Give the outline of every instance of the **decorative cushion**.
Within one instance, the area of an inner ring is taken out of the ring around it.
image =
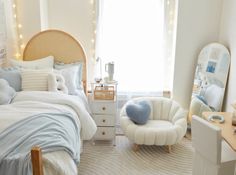
[[[60,74],[64,77],[65,81],[65,85],[66,85],[68,89],[68,93],[71,95],[72,95],[76,94],[77,84],[77,80],[76,80],[78,68],[76,66],[73,66],[65,68],[58,70],[54,70],[54,73]]]
[[[145,124],[147,121],[149,117],[151,109],[149,103],[146,101],[139,101],[135,103],[134,102],[130,102],[132,103],[127,104],[126,109],[127,116],[134,122],[137,124]]]
[[[62,75],[53,73],[50,73],[48,76],[48,91],[58,92],[61,93],[68,94],[68,89],[65,84],[65,81]]]
[[[22,84],[22,90],[25,91],[48,91],[48,77],[49,73],[52,73],[52,69],[46,69],[33,70],[27,69],[23,69],[21,70]]]
[[[31,61],[22,61],[11,59],[9,60],[11,65],[15,67],[23,68],[28,69],[44,69],[53,68],[54,61],[54,57],[53,56],[49,56],[47,57]]]
[[[0,68],[0,77],[1,79],[5,79],[11,87],[15,89],[15,91],[21,91],[21,75],[19,70],[15,68]]]
[[[54,68],[57,70],[62,70],[66,68],[75,67],[76,67],[77,71],[75,77],[76,88],[81,89],[83,89],[82,80],[83,67],[83,63],[79,62],[75,62],[75,63],[68,64],[60,63],[56,63],[54,64]]]
[[[7,104],[9,104],[14,96],[15,96],[16,92],[15,91],[12,87],[9,86],[8,82],[4,79],[0,79],[0,105]]]

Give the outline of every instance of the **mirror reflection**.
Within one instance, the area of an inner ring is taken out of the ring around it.
[[[202,112],[209,111],[221,111],[223,102],[228,73],[229,69],[230,61],[230,56],[229,52],[226,47],[218,43],[211,43],[203,48],[200,53],[198,57],[198,61],[195,73],[193,87],[192,97],[190,105],[189,116],[190,122],[192,115],[197,115],[202,117]]]

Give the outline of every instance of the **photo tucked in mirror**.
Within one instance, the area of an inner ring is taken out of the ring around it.
[[[203,48],[200,53],[198,57],[198,61],[195,73],[194,79],[192,96],[190,105],[189,116],[189,122],[191,122],[192,115],[196,115],[202,117],[202,112],[211,111],[221,111],[225,90],[230,62],[230,56],[229,52],[226,47],[218,43],[211,43]]]

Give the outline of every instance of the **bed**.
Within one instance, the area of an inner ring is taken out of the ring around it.
[[[6,136],[7,140],[4,142],[7,149],[6,144],[10,147],[13,140],[18,140],[17,135],[23,134],[26,138],[24,139],[28,141],[31,135],[27,137],[27,127],[30,126],[35,128],[33,133],[34,143],[38,143],[40,145],[25,145],[25,147],[29,147],[28,153],[31,151],[31,155],[32,166],[27,164],[27,168],[32,169],[34,175],[54,175],[52,174],[64,175],[68,174],[73,175],[77,175],[77,164],[79,161],[79,156],[82,151],[82,146],[83,140],[90,140],[96,131],[96,125],[89,113],[89,110],[84,101],[81,97],[74,95],[69,95],[55,92],[39,91],[20,91],[22,92],[17,92],[10,105],[0,105],[0,132],[3,133],[10,129],[16,131],[16,135],[12,137]],[[87,91],[87,79],[86,56],[80,43],[67,33],[57,30],[47,30],[35,35],[28,43],[25,48],[23,56],[23,61],[30,61],[39,59],[50,55],[54,56],[55,62],[67,64],[78,62],[82,62],[83,70],[81,79],[85,95]],[[53,143],[48,147],[46,142],[37,138],[37,132],[43,139],[42,135]],[[4,167],[8,163],[12,161],[2,161],[0,156],[0,175]],[[59,136],[54,133],[56,129],[65,133],[65,135]],[[54,125],[54,128],[50,128],[50,123],[52,120],[58,122]],[[19,162],[16,166],[23,166]],[[11,170],[6,170],[10,174],[11,174]],[[24,172],[17,172],[20,175]],[[58,146],[60,143],[64,147]],[[72,145],[67,146],[68,142]],[[60,138],[65,136],[64,140]],[[15,156],[13,152],[11,157]],[[30,154],[27,153],[29,159]],[[54,135],[58,136],[56,139]],[[58,145],[53,147],[51,145]],[[49,120],[51,121],[46,125]]]

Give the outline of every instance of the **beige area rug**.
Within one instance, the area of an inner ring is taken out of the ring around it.
[[[79,171],[79,175],[192,175],[192,169],[193,149],[191,143],[191,141],[185,138],[179,143],[173,146],[171,153],[167,153],[167,147],[163,146],[141,146],[139,152],[134,152],[132,149],[132,145],[125,136],[116,136],[116,146],[112,146],[112,144],[108,142],[99,142],[97,141],[95,145],[89,142],[84,144],[84,150],[81,156],[81,161],[78,169]]]

